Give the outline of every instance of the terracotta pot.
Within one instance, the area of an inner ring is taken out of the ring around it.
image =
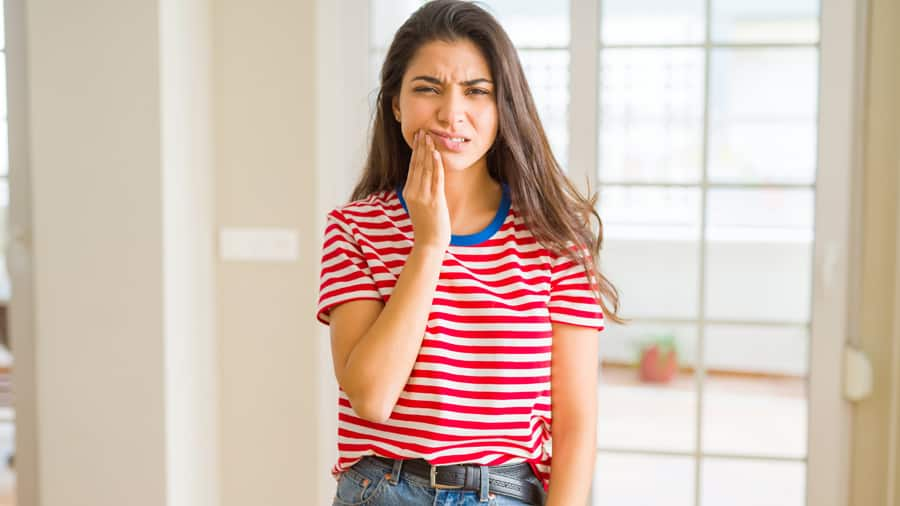
[[[675,350],[671,350],[665,355],[661,353],[657,345],[652,345],[642,352],[640,363],[640,377],[641,381],[658,383],[665,383],[671,381],[677,372],[678,366],[677,354]]]

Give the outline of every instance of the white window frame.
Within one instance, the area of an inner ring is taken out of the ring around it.
[[[842,375],[844,350],[850,334],[849,315],[850,235],[853,195],[854,175],[859,174],[858,135],[861,131],[858,113],[862,86],[860,66],[865,57],[860,42],[865,31],[857,20],[865,19],[863,0],[821,0],[819,56],[819,107],[814,248],[813,253],[813,295],[810,334],[810,358],[808,384],[808,421],[808,429],[806,486],[807,506],[847,506],[849,499],[851,406],[843,397]],[[569,174],[576,184],[589,179],[592,188],[599,188],[598,168],[599,110],[600,0],[570,0],[571,28],[571,100],[570,115]],[[697,374],[698,390],[696,410],[697,430],[694,456],[695,472],[695,505],[701,505],[702,457],[711,455],[701,451],[702,439],[699,420],[703,412],[703,374]],[[698,349],[703,350],[704,335],[703,314],[705,248],[701,248],[699,290]],[[705,43],[695,45],[705,50],[704,101],[708,110],[710,71],[710,20],[707,15]],[[703,178],[700,188],[707,188],[706,159],[709,110],[704,112],[703,145]],[[702,191],[700,231],[706,229],[706,191]],[[703,370],[702,352],[698,358],[697,370]],[[706,0],[706,12],[711,12],[711,0]],[[728,455],[736,459],[758,459]]]

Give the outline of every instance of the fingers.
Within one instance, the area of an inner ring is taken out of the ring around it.
[[[417,163],[416,172],[417,170],[416,188],[420,196],[422,193],[423,185],[422,181],[424,169],[425,161],[428,155],[428,151],[426,143],[426,133],[420,129],[419,133],[418,144],[418,154],[416,162]]]
[[[419,141],[421,136],[420,131],[416,131],[413,138],[411,145],[412,148],[406,181],[403,192],[404,198],[408,198],[408,189],[414,189],[418,187],[417,178],[417,169],[420,165],[419,160],[423,151],[420,147]]]
[[[418,130],[415,135],[412,143],[413,149],[411,156],[406,183],[403,193],[405,198],[416,196],[425,200],[430,200],[433,196],[443,195],[443,187],[444,177],[442,159],[440,153],[435,147],[433,138],[426,131]]]
[[[434,162],[433,153],[436,151],[434,147],[434,142],[429,134],[425,134],[425,149],[423,149],[423,163],[421,168],[422,170],[420,178],[421,188],[423,195],[433,196],[432,189],[432,182],[434,170]]]
[[[431,178],[432,194],[438,198],[444,195],[444,169],[442,160],[442,156],[438,150],[433,150],[432,152],[433,166],[434,164],[433,177]]]

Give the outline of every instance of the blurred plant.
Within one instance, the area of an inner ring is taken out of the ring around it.
[[[634,351],[636,359],[633,363],[638,365],[645,350],[656,347],[661,354],[667,355],[670,351],[674,351],[677,355],[679,352],[678,344],[674,333],[670,331],[667,331],[648,335],[642,339],[631,341],[630,346]]]
[[[652,335],[645,339],[638,342],[639,350],[638,358],[640,379],[643,381],[661,383],[669,382],[676,375],[678,368],[678,347],[674,332],[665,332]]]

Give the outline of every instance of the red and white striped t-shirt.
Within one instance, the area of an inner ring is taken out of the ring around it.
[[[338,460],[332,471],[335,476],[369,454],[393,458],[422,458],[436,465],[475,463],[486,465],[529,462],[547,488],[550,474],[551,397],[550,386],[552,321],[603,330],[603,313],[592,295],[584,269],[567,257],[555,255],[538,244],[510,202],[508,186],[504,185],[503,199],[494,221],[481,233],[453,237],[446,252],[419,354],[409,379],[388,421],[374,424],[356,416],[344,391],[339,391]],[[328,325],[331,309],[344,302],[361,299],[388,300],[413,245],[413,228],[401,195],[396,191],[383,191],[335,209],[328,215],[323,249],[317,319]]]

